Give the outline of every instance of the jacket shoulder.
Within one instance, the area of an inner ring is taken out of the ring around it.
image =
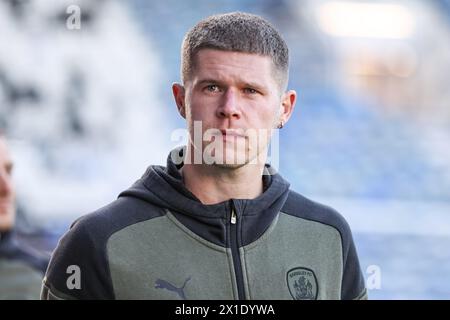
[[[350,226],[342,215],[334,209],[330,207],[311,200],[295,192],[290,190],[286,202],[281,211],[292,216],[318,222],[335,228],[339,233],[341,237],[343,271],[341,287],[341,299],[358,299],[367,297],[364,280],[359,261]]]
[[[157,217],[164,215],[165,213],[164,209],[137,198],[127,197],[121,197],[111,203],[89,214],[82,216],[73,222],[69,230],[75,232],[85,232],[90,234],[94,234],[97,239],[102,239],[109,238],[110,235],[130,225]]]
[[[57,247],[53,253],[44,281],[42,294],[41,298],[46,299],[58,298],[65,299],[115,299],[110,274],[106,247],[109,238],[116,232],[130,225],[144,221],[163,215],[164,210],[142,200],[129,197],[121,197],[110,204],[76,220],[60,240]],[[79,286],[75,281],[72,287],[69,283],[73,279],[70,272],[80,271]]]
[[[289,190],[289,195],[281,211],[285,213],[296,217],[318,222],[332,227],[339,231],[344,242],[349,241],[348,237],[351,236],[351,232],[350,227],[345,218],[337,211],[331,207],[317,202],[307,198],[295,191]]]

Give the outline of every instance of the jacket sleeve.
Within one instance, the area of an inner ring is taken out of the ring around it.
[[[114,299],[114,294],[108,264],[106,253],[106,238],[102,229],[101,221],[95,218],[83,218],[72,225],[70,229],[60,240],[53,254],[43,282],[41,293],[41,300],[70,299]]]
[[[341,294],[341,298],[345,300],[364,300],[368,299],[367,292],[365,285],[365,281],[363,275],[360,265],[357,253],[350,228],[347,223],[345,223],[343,241],[343,245],[344,249],[343,256],[344,259],[343,264],[343,274]]]

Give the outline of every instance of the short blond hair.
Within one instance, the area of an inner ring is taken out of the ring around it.
[[[192,29],[188,31],[183,40],[181,56],[181,77],[184,84],[190,76],[195,65],[195,56],[198,51],[202,49],[214,49],[226,51],[233,51],[256,54],[270,57],[274,63],[276,76],[282,90],[286,89],[288,80],[289,58],[289,51],[286,43],[278,31],[267,21],[259,16],[251,14],[239,12],[230,13],[210,16],[196,24]]]

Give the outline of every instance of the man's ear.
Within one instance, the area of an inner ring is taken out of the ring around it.
[[[179,112],[181,116],[185,119],[186,119],[185,102],[185,90],[184,86],[178,83],[174,83],[172,86],[172,90],[175,101]]]
[[[279,123],[283,126],[287,123],[292,114],[293,110],[294,110],[297,97],[297,93],[293,90],[288,90],[283,96],[281,102],[279,117]]]

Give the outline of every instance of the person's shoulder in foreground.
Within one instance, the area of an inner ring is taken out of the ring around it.
[[[53,256],[45,278],[42,293],[42,299],[215,299],[220,300],[241,299],[359,299],[367,297],[364,282],[349,227],[343,218],[333,210],[309,200],[289,189],[289,184],[266,163],[270,138],[275,130],[283,128],[291,116],[296,100],[296,92],[288,89],[288,48],[281,36],[268,22],[258,16],[242,13],[231,13],[209,17],[201,21],[187,33],[182,45],[182,84],[174,84],[172,88],[178,111],[188,124],[189,142],[185,148],[176,149],[169,155],[166,167],[151,165],[143,177],[111,204],[77,221],[61,240]]]
[[[39,299],[39,295],[42,279],[48,264],[48,258],[35,252],[31,249],[18,242],[16,238],[15,221],[16,216],[15,201],[15,188],[12,180],[13,162],[9,150],[5,136],[0,131],[0,285],[0,300],[9,299]]]

